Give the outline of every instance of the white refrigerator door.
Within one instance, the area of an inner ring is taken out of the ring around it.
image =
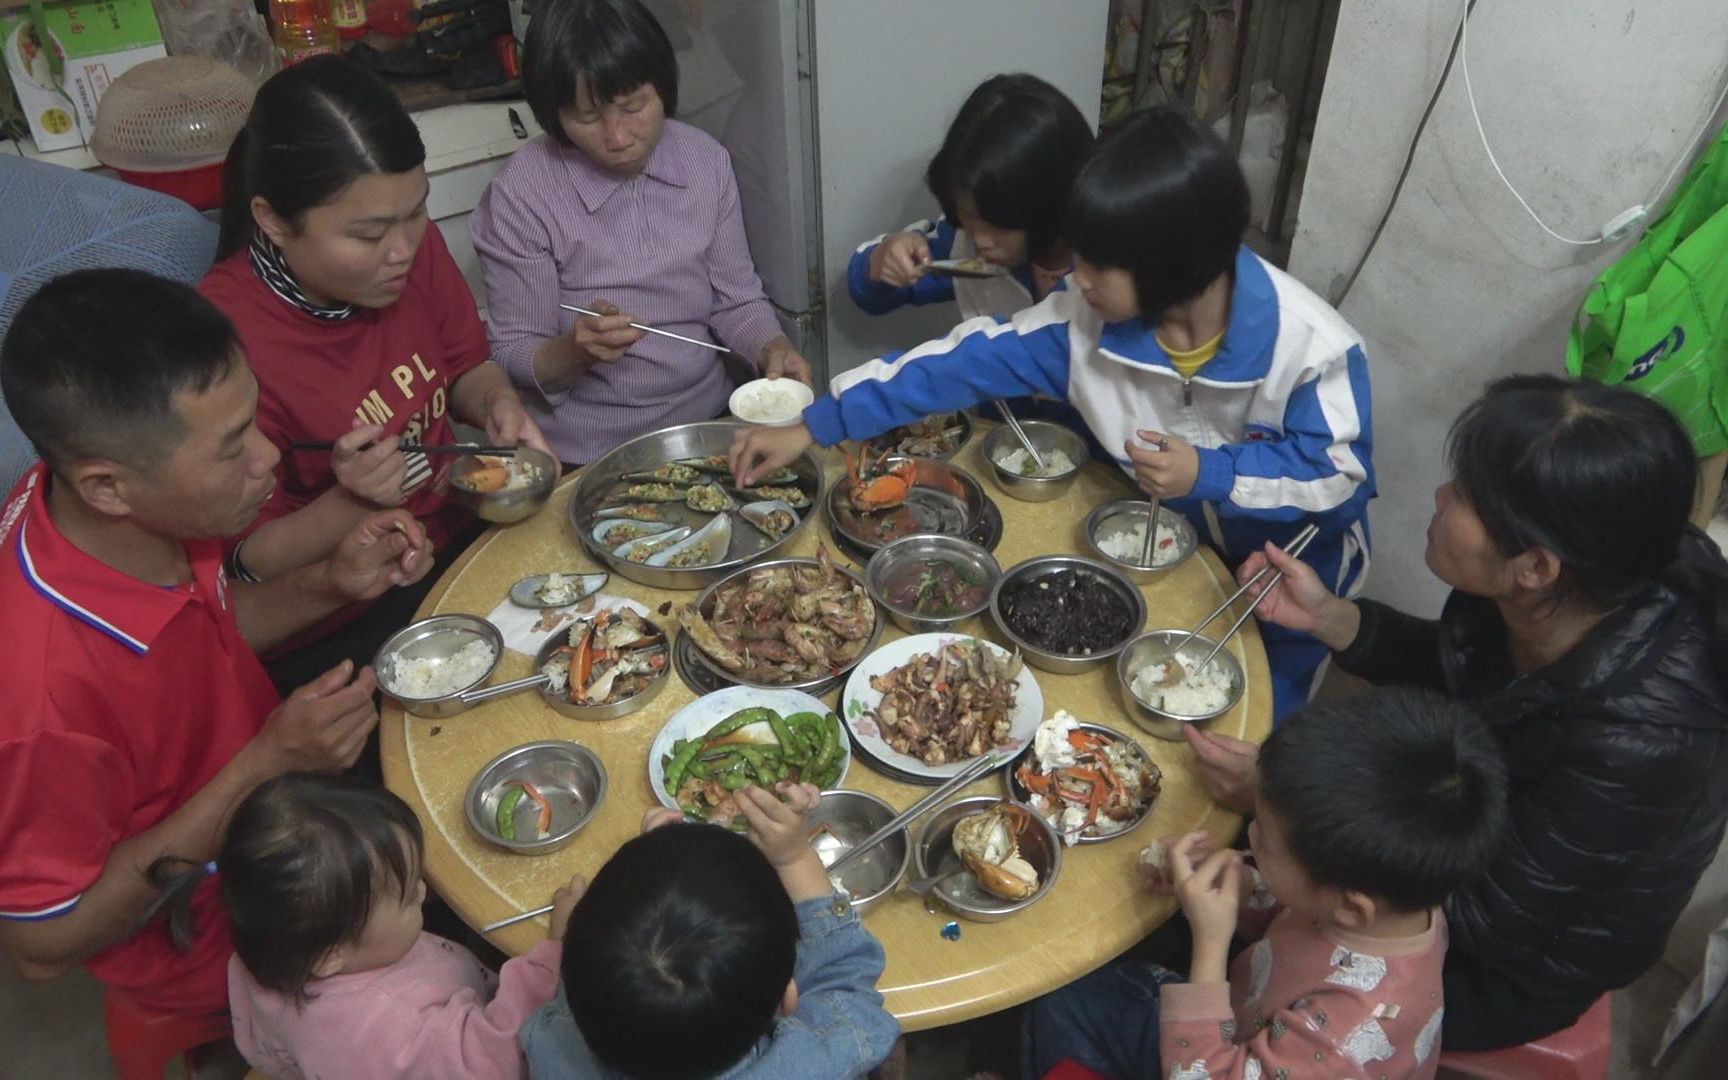
[[[671,37],[680,67],[679,118],[714,135],[729,150],[739,187],[745,226],[755,266],[793,339],[808,353],[817,352],[808,317],[819,258],[814,193],[814,154],[808,77],[800,68],[800,40],[808,20],[804,0],[645,0]]]
[[[871,317],[855,308],[846,291],[846,264],[858,244],[940,211],[923,183],[924,170],[964,98],[984,79],[998,73],[1027,72],[1044,78],[1067,94],[1095,126],[1100,101],[1109,0],[811,0],[813,11],[821,222],[826,296],[828,373],[835,374],[881,354],[945,334],[959,319],[952,304]]]

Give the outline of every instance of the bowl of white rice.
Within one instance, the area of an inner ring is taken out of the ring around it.
[[[744,383],[735,389],[729,399],[729,410],[734,417],[748,423],[766,426],[789,426],[800,421],[804,409],[814,402],[814,391],[809,387],[789,376],[772,379],[763,378]]]
[[[1047,421],[1021,420],[1020,426],[1044,463],[1041,470],[1010,427],[1004,424],[992,429],[982,442],[982,453],[990,463],[998,486],[1007,494],[1022,501],[1039,502],[1056,499],[1069,489],[1089,455],[1085,442],[1080,435],[1062,425]]]
[[[1189,633],[1181,629],[1150,630],[1132,641],[1117,658],[1117,679],[1126,710],[1141,728],[1155,737],[1180,741],[1184,725],[1207,722],[1229,711],[1241,700],[1246,682],[1241,662],[1227,646],[1202,668],[1201,663],[1217,642],[1195,635],[1174,654],[1186,673],[1173,685],[1163,686],[1173,646]]]
[[[1136,583],[1150,583],[1185,562],[1198,547],[1198,535],[1188,519],[1173,509],[1160,505],[1152,556],[1149,563],[1142,561],[1150,503],[1144,500],[1123,499],[1102,504],[1089,513],[1084,524],[1084,533],[1088,545],[1098,557]]]
[[[374,667],[381,690],[414,715],[438,719],[460,713],[471,705],[464,695],[485,684],[497,667],[503,648],[502,634],[486,619],[464,614],[449,614],[430,617],[411,624],[387,639],[376,654]]]

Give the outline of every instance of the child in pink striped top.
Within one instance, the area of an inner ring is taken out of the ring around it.
[[[1484,870],[1502,837],[1506,799],[1504,766],[1492,736],[1471,710],[1413,690],[1384,690],[1303,710],[1277,729],[1260,750],[1256,818],[1249,831],[1254,868],[1234,849],[1211,851],[1207,833],[1192,833],[1169,843],[1157,877],[1174,891],[1193,930],[1192,964],[1186,981],[1154,965],[1120,961],[1034,1004],[1027,1026],[1026,1074],[1037,1075],[1061,1059],[1072,1059],[1107,1076],[1180,1080],[1346,1080],[1430,1080],[1437,1070],[1446,932],[1440,901]],[[1229,963],[1228,950],[1235,933],[1255,943]]]

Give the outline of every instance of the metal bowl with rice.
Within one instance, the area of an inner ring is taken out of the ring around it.
[[[396,632],[381,645],[373,662],[381,690],[415,716],[441,718],[456,715],[478,702],[468,699],[493,675],[503,652],[503,638],[496,626],[484,619],[468,614],[443,614],[420,620]]]

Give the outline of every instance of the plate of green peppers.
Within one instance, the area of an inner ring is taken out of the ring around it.
[[[752,785],[771,789],[781,781],[810,783],[825,791],[841,784],[851,764],[851,747],[845,727],[834,712],[818,699],[800,691],[734,686],[703,696],[672,715],[655,739],[649,751],[649,779],[655,795],[663,805],[704,821],[742,829],[744,820],[736,812],[735,792]]]

